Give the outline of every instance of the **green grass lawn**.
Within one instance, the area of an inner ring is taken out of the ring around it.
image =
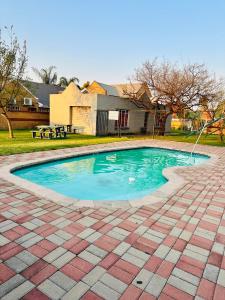
[[[108,143],[118,141],[124,141],[142,139],[152,139],[152,136],[126,136],[120,138],[118,137],[99,137],[83,135],[78,135],[70,134],[66,139],[52,140],[48,140],[32,139],[30,130],[14,130],[15,138],[9,140],[7,131],[0,131],[0,155],[8,155],[12,154],[30,152],[46,150],[59,149],[73,147],[78,147],[82,146],[95,144]],[[163,137],[161,136],[154,137],[157,139],[164,140],[168,140],[180,142],[187,142],[192,143],[196,141],[196,136],[187,137],[183,132],[174,132],[169,135]],[[217,146],[225,146],[225,144],[220,142],[219,136],[214,135],[208,136],[207,137],[203,135],[200,140],[200,144],[212,145]]]

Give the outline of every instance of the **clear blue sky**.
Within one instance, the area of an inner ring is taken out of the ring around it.
[[[220,75],[225,76],[225,0],[82,0],[0,0],[0,27],[13,24],[18,38],[27,40],[29,59],[28,75],[35,78],[29,67],[34,66],[39,68],[53,65],[57,66],[58,75],[77,76],[82,82],[88,80],[96,80],[107,83],[113,83],[124,82],[141,63],[156,56],[183,63],[188,62],[195,62],[206,63],[210,70]]]

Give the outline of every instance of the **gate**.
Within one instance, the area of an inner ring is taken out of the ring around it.
[[[98,110],[97,113],[96,131],[96,135],[100,136],[104,136],[108,134],[108,111],[102,111]]]

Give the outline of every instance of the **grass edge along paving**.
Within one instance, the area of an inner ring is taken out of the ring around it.
[[[119,137],[115,136],[98,137],[94,136],[69,134],[67,139],[62,139],[45,140],[37,139],[32,139],[30,130],[15,130],[15,139],[8,139],[8,131],[0,131],[0,156],[4,155],[8,155],[31,152],[53,150],[58,149],[78,147],[90,145],[108,143],[122,141],[139,140],[148,139],[152,139],[152,135],[147,135],[143,136],[139,135],[131,135]],[[163,136],[156,136],[155,139],[171,141],[182,142],[194,143],[196,140],[196,135],[189,136],[183,132],[173,132],[169,135]],[[215,135],[211,135],[207,136],[203,135],[198,143],[200,144],[216,146],[225,146],[225,143],[221,143],[219,136]]]

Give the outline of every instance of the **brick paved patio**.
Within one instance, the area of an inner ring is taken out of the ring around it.
[[[77,208],[71,205],[63,206],[31,193],[2,179],[0,170],[0,299],[7,299],[86,299],[121,299],[125,300],[132,299],[178,299],[225,299],[225,148],[201,146],[196,149],[200,152],[218,155],[219,159],[211,166],[202,166],[175,171],[186,180],[186,184],[168,200],[140,207],[128,208]],[[0,166],[41,157],[47,157],[55,153],[77,153],[83,148],[77,148],[0,157]],[[148,141],[150,145],[186,150],[191,150],[192,145],[183,143]],[[145,141],[122,143],[143,145]],[[94,149],[100,146],[90,146],[82,149]],[[106,149],[112,145],[105,145]]]

